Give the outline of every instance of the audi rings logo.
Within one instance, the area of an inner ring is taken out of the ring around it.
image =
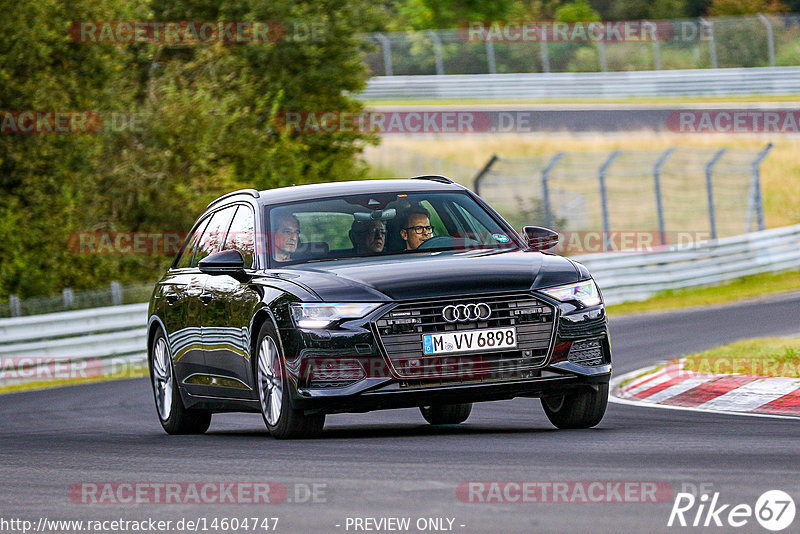
[[[491,309],[487,303],[479,303],[477,304],[470,304],[448,305],[443,309],[442,314],[445,321],[449,323],[462,322],[467,322],[479,320],[487,320],[491,315]]]

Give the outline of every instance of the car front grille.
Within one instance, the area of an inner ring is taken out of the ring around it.
[[[528,293],[513,293],[439,299],[401,303],[390,310],[375,321],[374,327],[385,352],[399,377],[425,382],[445,379],[460,382],[507,380],[528,376],[523,371],[540,368],[546,363],[553,333],[555,311],[552,306]],[[496,351],[487,350],[437,355],[423,355],[423,334],[515,326],[517,334],[517,347]],[[446,305],[487,303],[491,310],[491,316],[486,320],[451,323],[444,320],[442,312]]]

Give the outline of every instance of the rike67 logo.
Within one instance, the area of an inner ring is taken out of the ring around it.
[[[703,494],[698,497],[691,493],[680,492],[676,496],[669,518],[667,526],[696,527],[722,526],[737,528],[750,524],[753,517],[764,528],[771,531],[782,531],[791,525],[794,519],[796,510],[794,501],[790,495],[780,490],[770,490],[763,493],[756,501],[754,506],[744,503],[734,505],[721,503],[719,499],[721,493],[715,492],[711,495]]]

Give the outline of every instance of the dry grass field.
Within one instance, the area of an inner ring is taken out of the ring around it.
[[[742,134],[728,135],[720,134],[691,136],[684,134],[636,132],[628,134],[591,134],[583,135],[561,134],[512,134],[402,137],[384,136],[382,144],[453,160],[477,168],[484,164],[492,154],[509,157],[552,155],[560,151],[599,152],[618,149],[629,150],[664,150],[672,146],[699,148],[729,148],[759,150],[772,141],[774,148],[762,165],[762,189],[764,197],[766,227],[775,227],[800,223],[800,136],[773,136]]]

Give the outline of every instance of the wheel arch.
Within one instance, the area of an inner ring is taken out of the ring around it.
[[[148,362],[152,361],[152,351],[154,338],[159,329],[164,333],[165,340],[170,354],[172,354],[171,348],[169,345],[169,338],[167,334],[167,330],[161,318],[156,315],[154,315],[149,318],[147,329],[147,352]]]

